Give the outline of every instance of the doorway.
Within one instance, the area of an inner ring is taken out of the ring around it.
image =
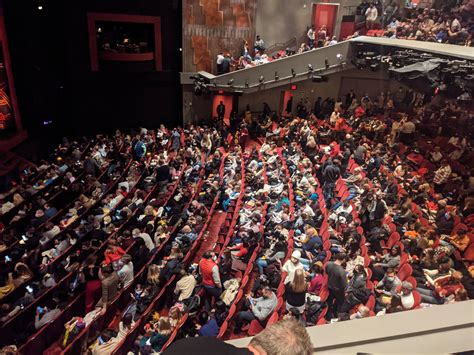
[[[335,35],[335,30],[337,15],[339,7],[339,4],[335,3],[313,3],[312,14],[312,24],[315,28],[317,32],[321,26],[326,26],[327,32],[327,36],[331,37]]]

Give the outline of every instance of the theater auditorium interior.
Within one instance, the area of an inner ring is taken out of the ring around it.
[[[474,47],[474,0],[0,0],[0,355],[215,354],[294,355],[321,354],[472,354],[474,350]]]

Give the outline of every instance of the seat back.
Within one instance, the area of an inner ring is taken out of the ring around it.
[[[399,270],[397,274],[398,278],[402,281],[408,280],[406,279],[411,276],[413,270],[411,265],[407,263],[405,263],[401,265]]]

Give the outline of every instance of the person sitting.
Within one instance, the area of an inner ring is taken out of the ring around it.
[[[199,314],[198,319],[199,326],[198,331],[198,335],[201,336],[216,337],[219,331],[219,326],[215,318],[210,317],[208,313],[204,311]]]
[[[92,355],[102,355],[111,354],[117,347],[120,342],[126,337],[133,327],[135,323],[131,314],[127,312],[123,317],[119,324],[118,329],[119,329],[117,335],[102,343],[99,341],[97,345],[92,349]]]
[[[340,310],[342,312],[349,312],[352,308],[358,304],[362,304],[367,302],[368,297],[368,293],[366,292],[367,274],[365,270],[363,265],[356,265],[353,271],[353,276],[350,280],[346,288],[345,293],[345,299],[343,304]]]
[[[409,310],[413,308],[415,304],[414,296],[412,292],[413,286],[409,281],[403,281],[397,293],[393,298],[389,308],[387,311],[390,313]]]
[[[397,277],[394,269],[389,267],[386,271],[385,275],[382,280],[377,283],[375,290],[376,294],[378,295],[376,309],[377,312],[388,306],[391,302],[393,296],[397,295],[398,289],[401,285],[401,280]]]
[[[467,230],[465,229],[459,229],[455,235],[451,237],[449,237],[449,241],[451,244],[453,246],[462,253],[463,252],[465,251],[470,244],[471,243],[470,238],[467,234]]]
[[[324,273],[323,264],[320,260],[313,265],[312,270],[313,276],[310,283],[308,290],[309,293],[314,294],[318,296],[320,292],[324,282],[324,278],[323,273]]]
[[[47,324],[53,321],[61,312],[55,300],[51,299],[48,304],[48,305],[42,308],[43,307],[37,307],[35,319],[34,324],[34,326],[37,330],[41,328]]]
[[[353,313],[350,317],[351,320],[356,319],[360,319],[370,317],[370,309],[367,307],[363,305],[359,305],[357,312]]]
[[[262,289],[262,297],[254,298],[247,294],[243,306],[243,310],[237,313],[235,324],[235,333],[241,333],[242,329],[243,322],[250,322],[255,319],[263,323],[271,314],[277,306],[277,298],[275,294],[270,287],[266,286]]]
[[[160,352],[165,343],[167,342],[172,332],[172,327],[168,317],[160,317],[158,321],[152,326],[149,324],[145,324],[145,335],[138,340],[140,349],[140,353],[150,353],[150,349],[154,352]]]
[[[179,272],[180,278],[175,287],[174,293],[178,298],[178,302],[190,298],[193,293],[194,289],[196,286],[196,280],[194,276],[186,271],[183,267]]]

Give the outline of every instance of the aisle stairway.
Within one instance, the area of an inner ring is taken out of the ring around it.
[[[208,230],[209,234],[205,238],[202,243],[194,258],[193,263],[199,263],[203,253],[209,250],[213,250],[214,246],[218,239],[218,234],[222,225],[225,221],[226,213],[220,210],[217,210],[212,217],[209,225]]]

